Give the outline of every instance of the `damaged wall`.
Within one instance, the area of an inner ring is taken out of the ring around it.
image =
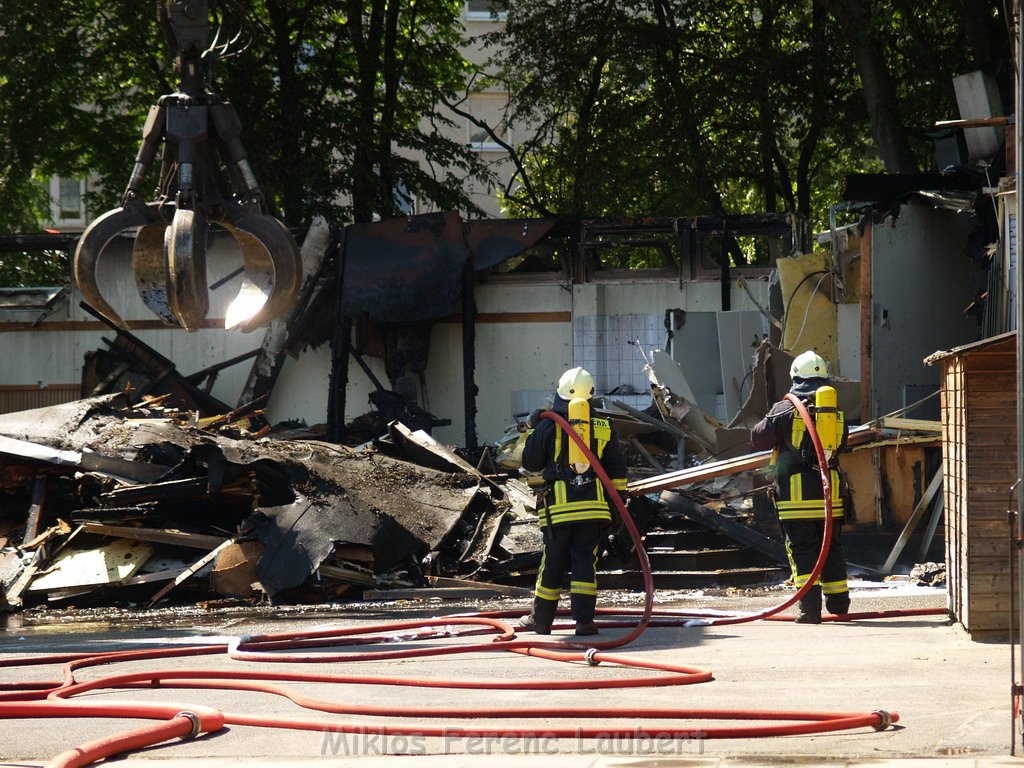
[[[537,407],[530,398],[542,398],[551,392],[559,374],[573,364],[596,363],[599,386],[609,389],[621,385],[628,375],[642,378],[643,361],[635,347],[605,344],[605,339],[580,337],[587,317],[643,317],[649,329],[645,339],[662,347],[667,336],[662,322],[666,311],[717,312],[721,306],[721,287],[717,280],[685,281],[640,271],[616,277],[601,276],[597,282],[568,286],[560,274],[494,277],[476,286],[477,319],[476,380],[478,387],[478,433],[482,442],[494,441],[512,423],[514,412]],[[168,329],[153,317],[139,298],[130,267],[130,239],[110,247],[100,262],[99,283],[105,295],[128,319],[133,333],[173,362],[184,376],[258,348],[263,340],[263,329],[247,334],[222,330],[225,309],[238,290],[239,275],[210,291],[211,308],[204,328],[192,334]],[[80,383],[84,353],[103,347],[102,337],[113,338],[114,333],[78,307],[80,297],[73,289],[67,306],[33,329],[0,322],[0,352],[7,363],[0,371],[0,387],[71,386]],[[450,418],[453,424],[438,429],[434,435],[445,443],[462,444],[465,434],[462,383],[462,345],[460,321],[454,317],[434,325],[422,405],[440,418]],[[271,421],[300,420],[312,426],[326,421],[330,365],[330,349],[326,346],[304,351],[298,359],[288,358],[266,409]],[[216,239],[208,255],[208,281],[213,287],[241,265],[233,238]],[[247,361],[219,373],[212,394],[226,403],[236,404],[251,367]],[[366,412],[372,384],[356,366],[352,366],[346,393],[346,421]],[[749,296],[734,283],[731,288],[731,305],[737,311],[754,309]],[[768,305],[768,282],[752,279],[748,284],[761,304]],[[381,381],[387,381],[382,361],[368,356],[365,360]],[[68,388],[63,399],[75,399],[77,392]],[[607,364],[617,355],[618,367]]]
[[[872,226],[871,263],[871,371],[873,416],[889,413],[938,390],[940,381],[937,368],[925,366],[921,361],[938,349],[948,349],[976,340],[980,329],[974,319],[961,317],[961,311],[974,297],[975,267],[964,251],[967,235],[976,223],[972,215],[907,203],[900,206],[898,218],[889,217]],[[931,418],[938,418],[937,406]]]
[[[494,277],[476,286],[477,328],[475,379],[479,388],[477,426],[481,441],[494,442],[513,421],[513,412],[533,409],[530,399],[549,396],[560,373],[575,364],[585,364],[584,355],[594,353],[604,363],[615,350],[622,357],[620,371],[630,367],[642,378],[643,359],[634,347],[582,349],[574,340],[574,327],[582,327],[587,317],[626,317],[642,312],[656,318],[658,347],[665,343],[664,311],[677,308],[687,311],[716,310],[721,297],[718,282],[683,282],[647,277],[620,281],[574,285],[571,294],[557,275],[506,278]],[[465,433],[462,393],[461,324],[454,318],[434,325],[423,406],[437,416],[452,419],[452,425],[435,429],[432,435],[443,443],[462,444]],[[303,419],[312,424],[322,420],[326,410],[330,352],[325,348],[305,351],[299,359],[288,358],[267,408],[273,419]],[[356,366],[351,367],[347,391],[347,416],[349,420],[366,411],[372,385]],[[619,377],[603,376],[600,366],[595,372],[600,389],[611,389],[622,383]],[[733,307],[748,309],[751,303],[745,292],[733,286]],[[750,287],[767,304],[767,282],[751,280]],[[366,361],[381,380],[386,380],[382,360],[367,357]]]
[[[187,375],[258,348],[263,340],[263,329],[247,334],[223,331],[223,320],[228,304],[237,295],[242,279],[239,274],[209,292],[211,310],[203,328],[191,334],[169,329],[155,318],[139,297],[131,266],[131,238],[114,238],[99,262],[98,282],[111,304],[121,309],[134,334],[175,363],[180,373]],[[0,322],[0,353],[5,364],[0,368],[0,391],[7,387],[61,387],[63,397],[58,400],[39,401],[38,405],[77,399],[85,352],[105,347],[102,338],[113,339],[115,332],[79,307],[81,295],[72,287],[67,303],[34,328],[18,322]],[[211,248],[207,261],[208,283],[214,286],[242,265],[236,241],[224,232],[222,237],[211,232]],[[248,375],[250,364],[242,363],[219,373],[212,391],[214,396],[228,403],[235,403]]]

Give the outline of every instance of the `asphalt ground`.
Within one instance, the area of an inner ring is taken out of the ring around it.
[[[652,708],[719,708],[869,712],[879,709],[899,712],[899,724],[881,733],[868,728],[826,734],[755,739],[552,738],[510,739],[343,734],[234,726],[190,741],[173,741],[118,760],[124,768],[161,761],[161,767],[301,764],[426,767],[487,766],[640,766],[776,764],[877,764],[927,759],[929,765],[978,765],[1011,761],[1010,650],[1008,643],[973,643],[962,629],[942,615],[814,625],[762,621],[738,625],[653,628],[618,653],[712,670],[714,680],[690,686],[563,691],[460,690],[315,683],[289,684],[302,693],[338,703],[482,707],[490,716],[473,724],[507,724],[501,713],[511,707],[621,707],[635,711],[628,718],[611,723],[571,717],[557,725],[605,727],[653,722],[642,713]],[[93,652],[226,642],[237,636],[371,624],[485,609],[529,609],[525,600],[479,604],[424,601],[279,608],[33,611],[7,616],[0,638],[0,659],[29,655]],[[235,662],[222,655],[132,662],[80,671],[80,681],[123,671],[165,669],[258,669],[433,678],[574,680],[593,676],[642,678],[652,673],[606,665],[569,664],[489,650],[450,656],[305,665]],[[6,721],[0,727],[0,758],[8,765],[39,765],[71,746],[144,723],[140,720],[63,719]],[[340,721],[370,726],[383,718],[304,711],[285,698],[248,691],[158,689],[87,692],[77,700],[176,702],[184,709],[199,703],[226,711],[315,718],[328,724]],[[657,607],[753,611],[780,602],[788,590],[780,589],[658,593]],[[946,606],[944,589],[863,583],[855,586],[853,611]],[[60,679],[59,665],[3,668],[4,682]],[[640,607],[637,594],[605,592],[600,605]],[[471,723],[432,718],[402,718],[402,724],[456,726]],[[398,635],[388,647],[412,647],[408,639]],[[426,644],[442,646],[459,641],[440,637]],[[554,720],[517,723],[553,727]],[[607,628],[602,639],[627,631]],[[311,649],[312,656],[339,649]]]

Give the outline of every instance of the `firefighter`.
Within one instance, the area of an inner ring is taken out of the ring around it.
[[[540,411],[534,411],[527,424],[534,430],[528,437],[523,450],[522,465],[528,471],[543,471],[544,486],[538,496],[538,516],[544,543],[532,612],[520,622],[522,628],[549,635],[566,574],[570,573],[570,603],[576,635],[596,635],[599,630],[594,622],[597,596],[596,567],[604,530],[611,523],[612,515],[607,491],[581,452],[558,425],[547,419],[539,419]],[[589,446],[613,481],[616,491],[624,493],[626,485],[626,465],[609,421],[592,415],[589,405],[595,390],[592,375],[580,366],[565,372],[559,381],[552,411],[568,419],[575,430],[585,436],[589,431]]]
[[[804,421],[788,399],[784,399],[774,405],[751,432],[751,445],[756,450],[773,449],[774,499],[795,583],[798,588],[806,584],[820,553],[825,525],[825,505],[817,455]],[[790,370],[792,382],[790,391],[802,401],[815,418],[816,428],[826,452],[830,472],[833,524],[830,548],[818,581],[800,600],[796,622],[814,624],[821,623],[823,592],[827,611],[836,615],[849,613],[850,601],[842,542],[842,525],[844,514],[845,481],[838,470],[836,455],[846,445],[848,431],[842,411],[835,407],[835,390],[829,386],[829,373],[826,361],[812,350],[795,357]]]

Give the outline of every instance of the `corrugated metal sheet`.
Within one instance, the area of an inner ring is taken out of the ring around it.
[[[9,413],[51,406],[76,400],[80,398],[80,384],[55,384],[41,388],[35,385],[6,385],[0,386],[0,413]]]

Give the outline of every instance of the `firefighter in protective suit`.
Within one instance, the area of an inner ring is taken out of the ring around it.
[[[527,470],[543,473],[544,485],[538,497],[538,517],[544,540],[542,560],[537,579],[532,613],[520,622],[521,628],[549,635],[566,574],[570,573],[570,603],[576,635],[595,635],[599,630],[594,622],[597,596],[596,567],[604,530],[612,520],[608,494],[595,472],[560,426],[547,419],[539,419],[540,411],[534,411],[528,424],[533,429],[524,446],[521,465]],[[585,436],[589,431],[589,445],[619,492],[625,492],[627,468],[609,421],[591,414],[589,404],[594,392],[594,379],[585,369],[577,367],[565,372],[559,381],[552,411],[566,418],[577,432]]]
[[[794,581],[798,588],[806,584],[819,555],[823,538],[826,511],[817,455],[803,419],[789,400],[784,399],[772,406],[767,415],[751,431],[751,445],[756,450],[774,449],[773,457],[775,506],[784,535]],[[823,592],[827,611],[836,615],[849,613],[850,601],[842,542],[842,524],[845,512],[843,480],[835,456],[847,443],[848,431],[842,412],[835,405],[835,390],[830,387],[828,367],[824,359],[811,350],[796,356],[791,368],[792,385],[790,391],[800,399],[815,418],[816,430],[826,449],[830,471],[833,524],[830,548],[818,582],[800,599],[797,623],[821,623]],[[827,397],[831,402],[823,406],[822,399]]]

